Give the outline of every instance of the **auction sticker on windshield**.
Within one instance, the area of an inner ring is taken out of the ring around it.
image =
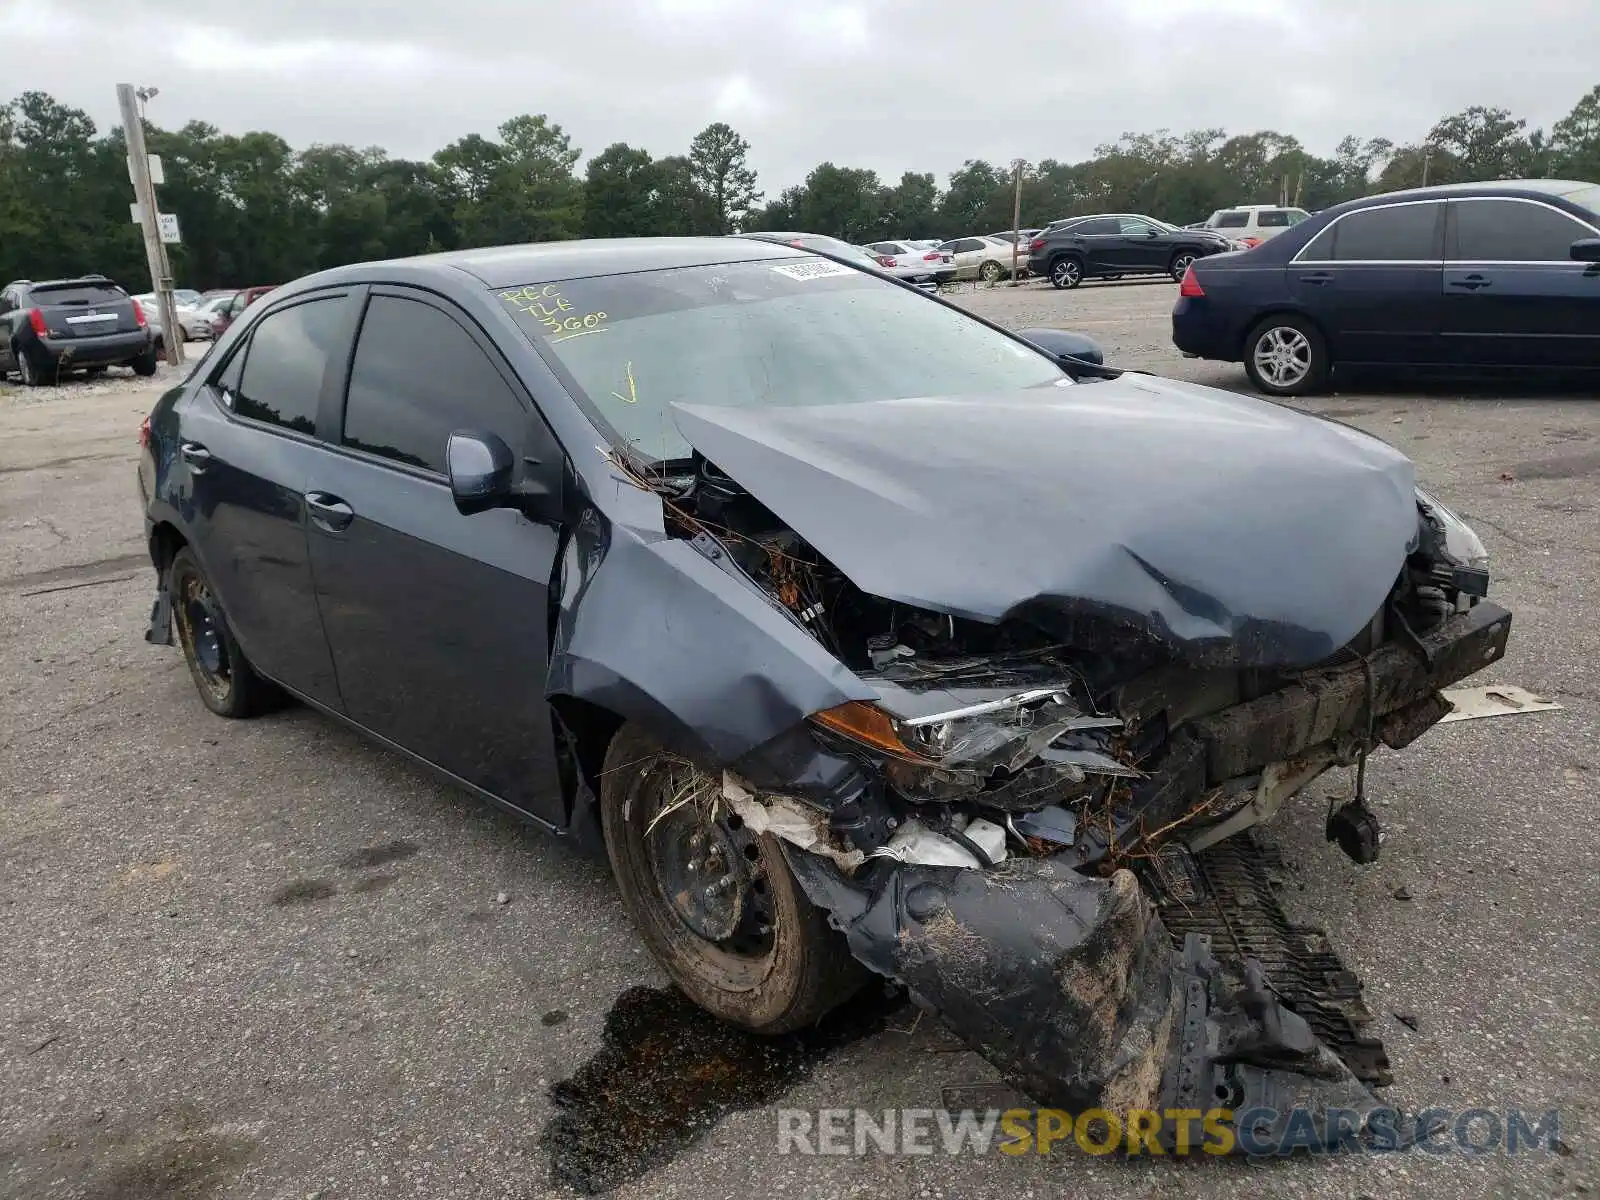
[[[828,261],[811,261],[807,262],[785,264],[772,267],[773,271],[796,280],[806,280],[833,276],[857,274],[856,269],[840,264]]]

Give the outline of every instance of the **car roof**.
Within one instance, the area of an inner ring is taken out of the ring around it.
[[[321,285],[363,281],[387,273],[412,277],[444,271],[460,272],[493,289],[623,273],[790,257],[806,257],[803,251],[755,237],[666,237],[576,240],[460,250],[339,267],[312,277]]]
[[[1542,196],[1562,197],[1596,187],[1594,183],[1566,180],[1534,179],[1520,179],[1483,182],[1455,183],[1395,191],[1364,197],[1322,210],[1318,215],[1334,214],[1397,201],[1417,201],[1467,196],[1536,198]]]
[[[1227,206],[1214,210],[1219,213],[1224,212],[1240,211],[1253,212],[1279,210],[1307,211],[1299,205],[1287,204],[1241,204]]]

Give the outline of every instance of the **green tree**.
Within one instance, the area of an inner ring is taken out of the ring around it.
[[[1570,179],[1600,181],[1600,85],[1596,85],[1580,100],[1569,114],[1553,126],[1549,140],[1550,164],[1554,175]]]
[[[803,231],[838,237],[848,242],[859,243],[887,235],[884,219],[884,192],[875,171],[840,167],[830,163],[822,163],[808,175],[798,214]]]
[[[719,122],[706,127],[691,142],[689,157],[692,182],[705,199],[703,210],[706,227],[698,232],[714,234],[728,234],[742,227],[751,208],[763,198],[758,188],[756,173],[746,165],[750,144],[727,124]]]
[[[898,185],[887,191],[883,199],[885,227],[896,232],[892,236],[926,237],[939,226],[939,193],[933,173],[917,173],[908,171],[903,174]]]
[[[589,162],[586,171],[582,231],[586,237],[627,237],[652,235],[659,231],[658,193],[659,171],[649,152],[616,142]]]
[[[1536,153],[1525,130],[1526,120],[1513,118],[1507,109],[1472,106],[1463,111],[1441,119],[1430,131],[1426,144],[1447,152],[1440,170],[1430,164],[1429,182],[1485,181],[1523,177],[1534,173]]]

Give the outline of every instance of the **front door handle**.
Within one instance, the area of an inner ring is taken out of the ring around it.
[[[320,527],[330,532],[340,532],[351,524],[355,516],[354,509],[337,497],[322,492],[311,492],[306,495],[305,499],[310,519]]]
[[[212,455],[202,444],[190,442],[181,443],[179,452],[181,457],[194,473],[201,473],[212,461]]]
[[[1318,286],[1322,286],[1334,281],[1335,276],[1330,272],[1315,272],[1298,276],[1299,281]]]
[[[1491,286],[1492,280],[1482,274],[1472,273],[1460,279],[1450,281],[1450,286],[1470,290],[1475,290]]]

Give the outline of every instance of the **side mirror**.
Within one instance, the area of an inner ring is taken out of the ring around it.
[[[1103,349],[1093,339],[1075,332],[1045,328],[1033,328],[1018,332],[1018,336],[1051,357],[1075,380],[1098,379],[1113,379],[1120,376],[1121,370],[1105,366]]]
[[[1569,251],[1570,258],[1576,261],[1592,263],[1600,263],[1600,238],[1585,238],[1574,241],[1571,245]]]
[[[1149,227],[1146,234],[1147,238],[1155,238],[1159,235],[1159,231],[1153,227]]]
[[[515,464],[514,454],[503,440],[493,433],[458,430],[449,436],[446,451],[446,467],[451,493],[458,511],[464,515],[471,515],[495,508],[511,506],[515,500],[512,483]]]

